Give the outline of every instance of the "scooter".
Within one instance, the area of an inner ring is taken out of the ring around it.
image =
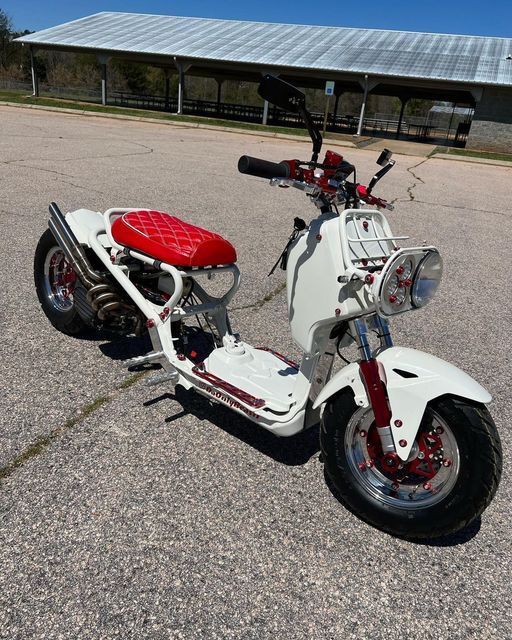
[[[259,85],[260,96],[279,107],[302,116],[311,137],[314,149],[310,161],[289,160],[277,163],[242,155],[238,165],[239,172],[270,180],[270,185],[301,190],[319,212],[309,224],[296,216],[292,233],[277,264],[286,271],[288,314],[292,338],[304,353],[300,364],[269,348],[251,346],[232,330],[227,310],[241,284],[235,248],[223,237],[160,211],[135,208],[112,208],[102,213],[81,209],[63,215],[55,202],[50,205],[49,229],[42,235],[35,253],[35,283],[41,307],[53,325],[65,334],[76,335],[95,327],[127,335],[149,333],[153,351],[125,362],[128,367],[156,364],[162,366],[147,383],[181,385],[225,406],[277,436],[288,437],[320,423],[320,448],[327,478],[341,502],[366,522],[396,536],[411,539],[432,538],[459,531],[480,515],[492,499],[501,477],[502,457],[499,436],[486,406],[492,396],[470,376],[447,362],[417,350],[393,345],[388,320],[396,315],[423,308],[433,297],[442,277],[442,260],[435,246],[399,247],[408,237],[394,235],[382,211],[393,206],[372,194],[377,183],[396,164],[386,149],[378,160],[380,168],[367,187],[357,183],[355,167],[331,150],[318,162],[323,137],[306,108],[305,95],[288,83],[267,74]],[[216,276],[228,281],[220,293],[212,293],[209,280]],[[346,365],[334,373],[336,353]],[[354,347],[358,351],[353,362],[345,357]]]

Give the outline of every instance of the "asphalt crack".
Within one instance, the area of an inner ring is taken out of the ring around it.
[[[120,393],[134,384],[147,374],[147,371],[141,371],[133,374],[127,378],[118,386],[109,393],[97,397],[91,402],[79,409],[76,414],[48,433],[39,437],[10,461],[2,467],[0,467],[0,482],[8,477],[31,460],[44,453],[53,442],[57,440],[100,408],[115,399]]]
[[[250,309],[258,310],[266,304],[271,301],[283,291],[286,287],[286,282],[281,282],[281,283],[274,288],[274,289],[258,300],[254,303],[249,304],[236,307],[230,308],[230,311],[236,311]]]
[[[412,185],[407,188],[407,192],[409,197],[409,201],[415,201],[415,196],[413,190],[420,184],[426,184],[424,180],[413,171],[415,169],[423,164],[430,159],[427,157],[417,164],[410,167],[407,167],[407,171],[411,174],[416,181]]]

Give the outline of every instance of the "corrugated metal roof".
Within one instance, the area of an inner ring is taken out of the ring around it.
[[[512,85],[512,60],[506,60],[512,52],[512,39],[501,38],[332,27],[310,26],[109,12],[97,14],[21,37],[18,41],[42,45],[105,50],[116,52],[151,54],[218,61],[315,70],[454,81],[475,84]]]

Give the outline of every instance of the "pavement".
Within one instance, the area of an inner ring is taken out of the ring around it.
[[[445,259],[445,278],[435,301],[424,310],[397,318],[392,324],[395,342],[431,352],[461,367],[487,387],[495,397],[491,409],[502,438],[506,465],[500,489],[481,519],[457,535],[419,545],[396,539],[366,525],[342,507],[325,483],[315,429],[290,439],[277,439],[224,408],[170,387],[149,388],[122,367],[122,359],[148,348],[141,340],[72,339],[53,331],[40,310],[33,287],[32,263],[35,244],[46,226],[48,202],[55,200],[63,210],[133,206],[162,208],[225,235],[237,246],[243,283],[232,313],[233,324],[247,341],[298,357],[287,330],[282,273],[267,277],[290,232],[295,214],[309,219],[316,214],[301,193],[269,188],[265,181],[237,174],[236,163],[242,153],[274,160],[309,157],[308,143],[192,128],[0,107],[1,332],[0,461],[0,639],[178,638],[311,639],[483,640],[512,638],[511,546],[510,405],[510,243],[512,220],[509,205],[512,168],[400,155],[376,193],[395,202],[396,209],[389,217],[394,231],[437,245]],[[357,166],[360,182],[373,176],[378,151],[347,149],[344,155]]]

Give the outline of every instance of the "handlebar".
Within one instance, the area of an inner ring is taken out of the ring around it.
[[[244,155],[240,157],[238,164],[238,169],[240,173],[247,174],[267,179],[278,178],[288,178],[290,175],[290,168],[287,162],[276,163],[261,159]]]

